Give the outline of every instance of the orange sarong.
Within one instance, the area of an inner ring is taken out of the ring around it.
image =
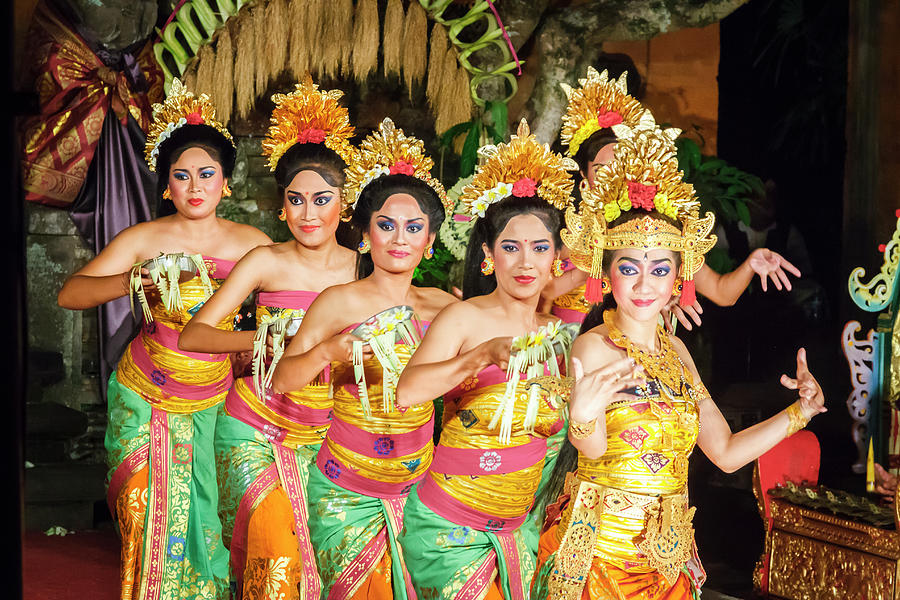
[[[582,590],[581,600],[690,600],[694,597],[689,579],[683,572],[673,584],[669,584],[663,575],[657,572],[641,573],[631,573],[594,557],[586,584]],[[555,554],[559,547],[558,524],[551,527],[541,535],[538,551],[538,563],[535,573],[535,585],[544,569],[548,562],[555,560]],[[533,595],[534,600],[545,600]]]

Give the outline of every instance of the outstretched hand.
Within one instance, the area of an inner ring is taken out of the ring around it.
[[[801,271],[779,254],[766,248],[759,248],[750,253],[748,263],[751,269],[760,277],[762,290],[766,292],[769,278],[778,290],[785,289],[789,291],[793,288],[785,270],[797,277],[801,277]]]
[[[683,307],[679,305],[679,297],[674,296],[662,310],[662,316],[666,329],[670,333],[674,333],[674,324],[671,318],[673,314],[681,324],[689,331],[693,330],[693,326],[690,321],[691,319],[698,326],[702,325],[702,321],[700,316],[703,312],[702,307],[697,300],[693,304]]]
[[[885,497],[892,502],[897,489],[898,482],[898,478],[889,473],[880,464],[874,463],[875,488],[875,492]]]
[[[645,381],[641,367],[636,368],[633,360],[627,357],[616,361],[586,374],[580,360],[574,356],[571,360],[572,372],[575,382],[572,394],[573,401],[570,405],[570,418],[574,421],[583,423],[591,421],[603,415],[608,405],[616,401],[629,399],[628,395],[623,393],[624,390],[644,385]]]
[[[782,375],[780,381],[783,386],[792,390],[798,390],[801,411],[807,419],[821,413],[827,412],[823,391],[815,378],[809,371],[806,352],[804,348],[799,348],[797,355],[797,365],[796,378],[791,378],[786,375]]]

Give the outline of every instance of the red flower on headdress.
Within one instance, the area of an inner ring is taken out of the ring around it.
[[[308,128],[301,131],[297,134],[296,141],[301,144],[310,143],[323,143],[325,140],[325,133],[323,130],[315,128]]]
[[[390,175],[401,174],[409,176],[413,176],[415,170],[413,165],[407,161],[403,160],[400,160],[390,167],[389,171]]]
[[[513,184],[512,195],[518,197],[529,197],[535,195],[537,186],[536,182],[530,178],[526,177],[517,181]]]
[[[609,111],[598,115],[597,119],[598,123],[601,128],[605,128],[622,123],[623,119],[619,113],[615,111]]]
[[[651,211],[655,209],[653,200],[656,194],[657,188],[655,185],[648,185],[632,181],[628,183],[628,197],[631,202],[632,206],[642,208],[647,211]]]
[[[186,120],[187,124],[194,125],[198,125],[203,124],[203,119],[201,114],[198,110],[186,116]]]

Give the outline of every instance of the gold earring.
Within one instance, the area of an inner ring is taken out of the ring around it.
[[[432,245],[429,245],[425,250],[424,255],[424,259],[429,260],[427,259],[431,259],[434,255],[434,250]]]
[[[167,200],[171,200],[171,193],[169,187],[167,187],[162,194],[162,198]]]
[[[551,268],[552,275],[557,278],[562,276],[565,273],[562,260],[557,257],[553,262]]]
[[[278,210],[277,214],[277,218],[281,221],[286,221],[286,213],[284,208],[283,207]]]
[[[232,189],[231,189],[226,181],[222,189],[222,196],[225,197],[230,197],[232,194]]]
[[[603,276],[601,280],[601,295],[605,295],[611,292],[611,283],[608,277]]]
[[[674,283],[673,288],[673,296],[681,296],[683,289],[683,280],[679,277],[677,277]]]
[[[481,273],[486,276],[493,274],[494,270],[494,262],[492,258],[487,255],[481,264]]]
[[[359,242],[358,247],[358,252],[361,254],[367,254],[371,250],[371,246],[368,237],[363,237],[362,241]]]

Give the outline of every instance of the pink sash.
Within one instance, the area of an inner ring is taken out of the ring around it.
[[[144,376],[158,386],[165,396],[174,396],[192,400],[202,400],[227,391],[231,387],[233,379],[232,372],[228,370],[226,376],[217,382],[202,385],[182,383],[171,378],[173,371],[160,369],[152,360],[144,344],[144,338],[152,339],[171,351],[193,359],[209,362],[216,362],[227,360],[227,354],[213,354],[182,351],[178,349],[178,331],[164,324],[155,321],[145,324],[140,335],[135,338],[129,346],[134,363]]]
[[[491,475],[512,473],[525,469],[535,464],[545,457],[547,450],[547,442],[545,438],[535,438],[522,445],[511,447],[483,449],[471,448],[457,448],[439,445],[435,449],[434,457],[431,467],[431,471],[450,475]]]
[[[274,307],[288,309],[298,309],[307,310],[312,303],[319,294],[319,292],[305,291],[294,291],[259,292],[257,296],[257,304],[261,306]]]
[[[468,526],[480,531],[495,533],[506,532],[511,532],[521,526],[528,516],[528,511],[519,517],[509,518],[495,516],[469,507],[447,493],[435,483],[431,476],[424,478],[417,488],[418,497],[427,507],[440,516],[459,525]]]

